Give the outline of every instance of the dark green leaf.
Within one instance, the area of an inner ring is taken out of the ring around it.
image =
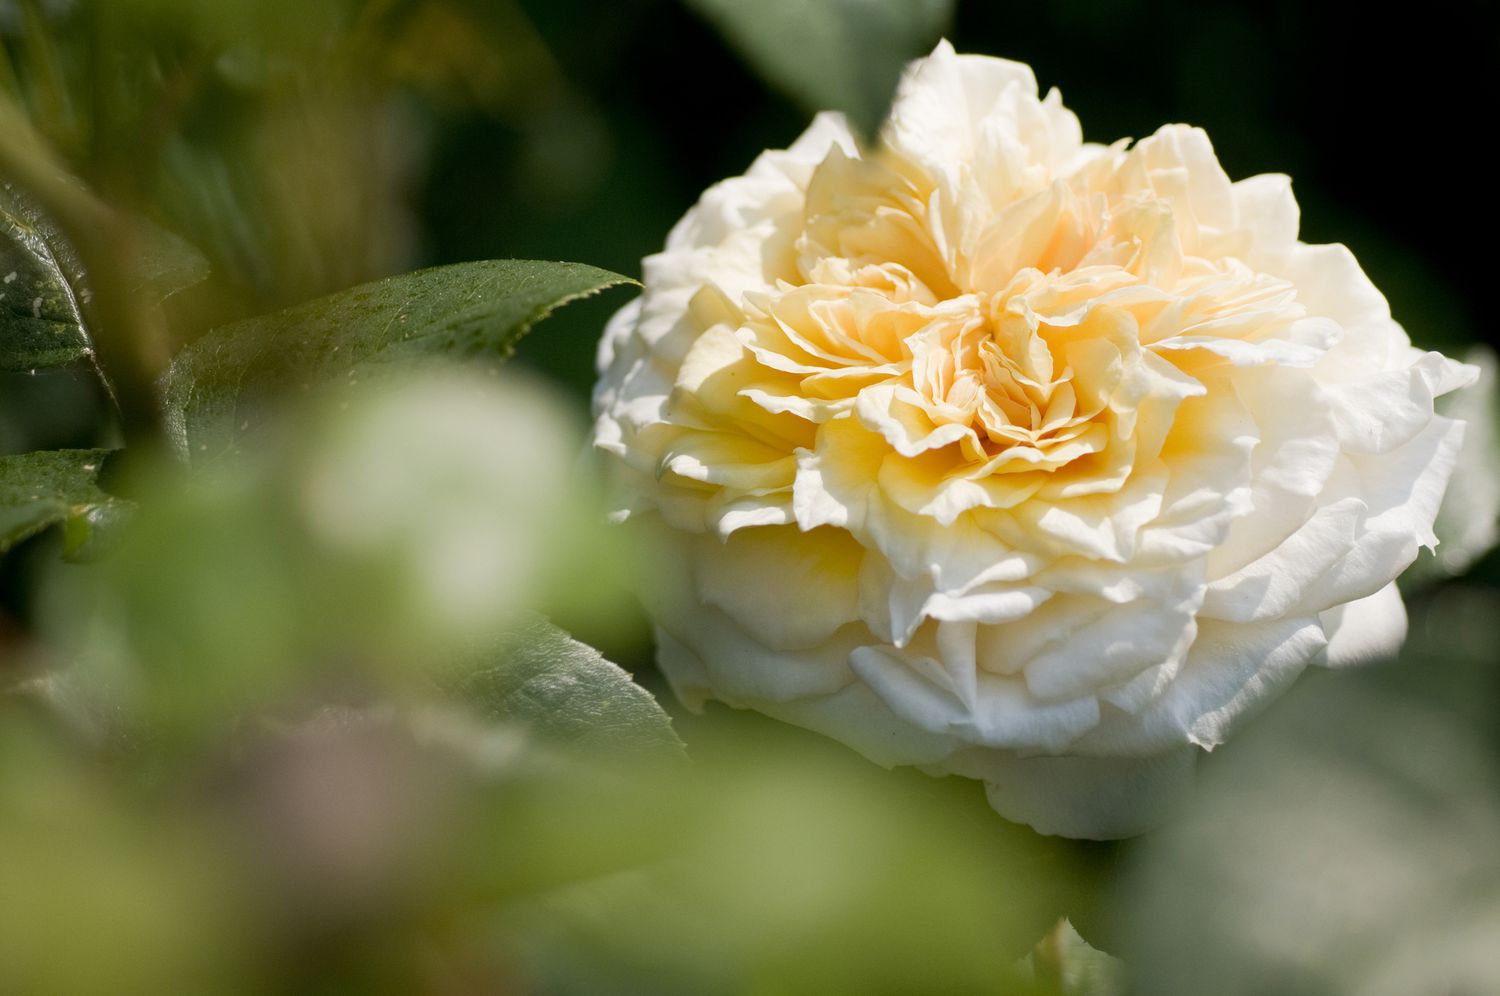
[[[71,558],[86,558],[92,551],[96,532],[128,514],[131,504],[106,493],[98,485],[99,472],[109,454],[103,450],[55,450],[0,457],[0,553],[46,528],[62,523],[65,530],[65,554]]]
[[[497,647],[473,657],[473,666],[464,668],[455,689],[491,719],[521,723],[545,740],[567,745],[646,754],[676,754],[682,746],[666,713],[651,694],[634,682],[629,673],[609,661],[591,647],[575,640],[541,616],[532,616],[514,629]]]
[[[89,355],[92,348],[81,311],[90,294],[83,280],[83,271],[75,252],[27,194],[9,184],[0,182],[0,369],[21,371],[69,364]]]
[[[93,348],[86,313],[91,294],[85,272],[74,247],[25,191],[0,181],[0,370],[27,371],[67,365],[91,355]],[[208,277],[209,262],[195,247],[178,236],[145,220],[136,224],[136,265],[139,282],[135,290],[154,305]]]
[[[843,111],[866,136],[872,135],[881,123],[903,66],[911,59],[927,53],[951,21],[953,0],[768,0],[751,4],[740,0],[688,0],[689,5],[714,24],[740,53],[765,78],[810,111],[829,109]]]
[[[228,450],[261,419],[264,405],[278,395],[309,391],[318,384],[358,382],[393,364],[407,365],[424,359],[505,358],[530,327],[563,304],[629,280],[625,277],[582,264],[519,260],[502,260],[459,264],[406,274],[367,284],[278,312],[215,329],[181,353],[173,363],[165,383],[170,434],[183,455],[198,459]]]

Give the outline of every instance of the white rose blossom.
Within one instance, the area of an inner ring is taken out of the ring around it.
[[[1393,581],[1434,538],[1432,525],[1461,441],[1463,423],[1434,415],[1434,398],[1470,382],[1473,369],[1413,346],[1347,248],[1298,241],[1298,209],[1284,175],[1228,181],[1203,131],[1174,124],[1137,143],[1088,144],[1055,90],[1040,99],[1029,67],[995,58],[957,55],[947,43],[909,68],[876,147],[863,149],[839,115],[822,114],[789,150],[763,153],[745,175],[712,186],[644,265],[644,293],[610,321],[600,348],[595,440],[610,465],[618,515],[651,532],[659,555],[640,582],[658,631],[660,667],[689,708],[713,698],[826,733],[878,762],[982,779],[998,812],[1048,833],[1109,838],[1148,829],[1190,775],[1197,754],[1220,743],[1240,717],[1286,687],[1307,664],[1348,665],[1390,653],[1405,635],[1405,611]]]

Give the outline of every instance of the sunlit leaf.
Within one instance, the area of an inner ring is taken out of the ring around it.
[[[0,457],[0,552],[53,525],[65,526],[65,553],[73,558],[88,555],[97,530],[127,514],[132,505],[103,491],[98,484],[100,470],[108,453],[102,450],[56,450]]]
[[[459,691],[489,718],[521,723],[542,738],[562,744],[646,753],[672,753],[682,748],[666,713],[651,694],[634,682],[630,675],[591,647],[576,640],[540,616],[530,616],[493,649],[473,656],[474,665],[456,683]]]
[[[688,0],[689,5],[714,24],[761,75],[809,110],[842,110],[867,136],[879,128],[904,63],[928,51],[950,23],[953,0],[766,0],[754,4],[733,0]]]
[[[170,435],[181,453],[197,460],[234,449],[239,439],[261,421],[265,404],[281,394],[304,393],[326,383],[355,383],[393,366],[404,366],[426,359],[505,358],[529,328],[561,305],[628,280],[622,276],[582,264],[519,260],[502,260],[451,265],[388,278],[290,308],[215,329],[181,353],[173,363],[165,383]]]

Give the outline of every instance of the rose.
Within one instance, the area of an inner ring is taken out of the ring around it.
[[[607,454],[622,517],[654,535],[660,560],[641,582],[658,629],[660,666],[689,707],[714,697],[834,736],[878,762],[981,778],[997,811],[1046,832],[1098,838],[1131,834],[1151,825],[1190,773],[1196,756],[1313,662],[1339,666],[1388,653],[1404,635],[1405,613],[1393,580],[1434,537],[1430,529],[1461,439],[1462,423],[1434,415],[1433,398],[1467,383],[1471,369],[1413,347],[1347,249],[1297,241],[1298,211],[1285,176],[1228,181],[1202,131],[1173,125],[1134,145],[1088,145],[1055,91],[1040,99],[1027,66],[956,53],[946,44],[908,69],[878,145],[865,151],[837,115],[821,115],[790,149],[763,154],[745,175],[710,188],[644,266],[645,294],[613,318],[601,342],[595,444]]]

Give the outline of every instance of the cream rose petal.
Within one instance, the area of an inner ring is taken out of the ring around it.
[[[1394,579],[1434,537],[1431,527],[1462,442],[1463,424],[1434,414],[1434,400],[1470,382],[1474,369],[1413,346],[1347,248],[1300,243],[1296,200],[1284,175],[1230,181],[1202,130],[1170,124],[1137,144],[1090,145],[1055,91],[1042,97],[1026,65],[956,53],[946,42],[907,70],[880,140],[864,148],[837,115],[821,115],[790,149],[763,153],[745,174],[711,187],[643,266],[645,293],[608,323],[600,346],[594,441],[608,465],[616,518],[649,538],[639,588],[659,630],[659,665],[689,707],[713,698],[829,734],[878,762],[982,779],[997,811],[1049,833],[1096,837],[1133,834],[1157,822],[1190,778],[1194,760],[1312,665],[1348,666],[1392,653],[1406,626]]]

